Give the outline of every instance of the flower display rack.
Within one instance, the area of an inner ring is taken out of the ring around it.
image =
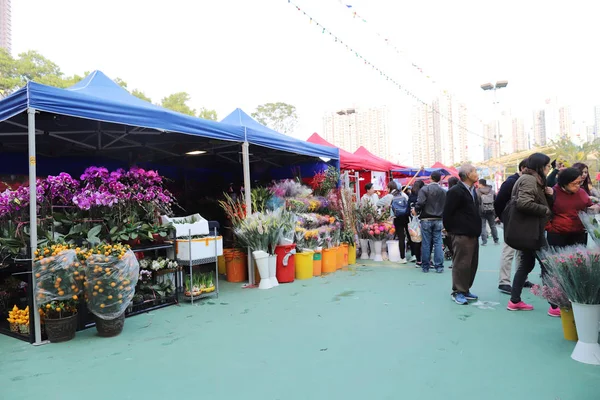
[[[29,312],[29,333],[23,333],[12,331],[7,319],[8,313],[13,304],[17,304],[20,309],[29,306],[29,310],[33,310],[33,299],[28,290],[32,285],[31,276],[31,266],[30,262],[24,263],[28,260],[21,260],[21,262],[8,264],[4,264],[0,265],[0,281],[8,277],[15,275],[21,275],[25,277],[26,289],[17,291],[10,299],[8,296],[0,298],[0,334],[8,336],[31,343],[35,342],[34,317],[34,312]]]

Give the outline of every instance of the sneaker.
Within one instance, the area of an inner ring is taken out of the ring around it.
[[[436,268],[436,273],[443,273],[444,269],[442,268]]]
[[[415,266],[417,267],[415,268],[420,268],[422,267],[422,263],[423,262],[417,261]]]
[[[453,300],[456,304],[463,305],[467,305],[468,303],[467,298],[461,293],[453,293],[451,296]]]
[[[535,285],[529,281],[526,281],[524,284],[524,288],[531,288]]]
[[[486,243],[482,243],[481,246],[486,246],[487,245],[487,241]]]
[[[560,309],[559,307],[555,308],[550,307],[548,310],[548,315],[552,317],[560,317]]]
[[[494,243],[495,245],[499,245],[500,244],[499,241],[495,241]]]
[[[474,294],[469,291],[466,295],[465,293],[465,298],[468,300],[478,300],[478,296]]]
[[[409,262],[415,262],[416,260],[416,256],[413,255],[409,260]]]
[[[524,303],[523,301],[517,302],[519,303],[514,303],[511,301],[509,301],[507,307],[508,310],[513,311],[530,311],[534,309],[532,305]]]
[[[424,273],[428,273],[429,272],[429,268],[422,268],[422,272]]]
[[[501,285],[499,285],[498,288],[499,291],[505,294],[511,294],[512,289],[511,285],[505,284]]]
[[[406,264],[407,262],[406,258],[403,258],[397,263],[402,264]]]

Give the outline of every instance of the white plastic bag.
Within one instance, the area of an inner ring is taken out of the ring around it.
[[[413,217],[409,223],[408,228],[409,232],[412,242],[416,243],[420,243],[422,241],[421,232],[420,221],[417,217]]]

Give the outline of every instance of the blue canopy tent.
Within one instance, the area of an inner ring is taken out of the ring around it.
[[[268,163],[274,164],[272,158],[276,157],[279,151],[286,152],[286,164],[290,166],[289,154],[301,156],[305,160],[307,156],[322,160],[316,160],[309,166],[304,165],[303,167],[317,169],[321,172],[324,168],[323,162],[333,164],[339,171],[339,149],[303,141],[280,133],[261,124],[238,107],[221,121],[226,124],[239,127],[243,129],[247,143],[277,151],[272,151],[263,156],[261,161]],[[244,185],[249,188],[249,179]]]
[[[324,159],[331,160],[339,165],[339,149],[307,142],[280,133],[261,124],[241,109],[237,108],[220,122],[244,128],[247,141],[251,144],[273,149],[306,156],[317,157]]]
[[[429,168],[405,168],[401,169],[396,169],[392,170],[394,177],[428,177],[435,171],[439,171],[443,175],[451,175],[451,173],[445,169]]]
[[[208,153],[215,157],[220,155],[217,150],[225,146],[239,146],[245,139],[244,129],[239,126],[234,126],[184,115],[149,103],[135,97],[99,71],[95,71],[79,83],[67,89],[60,89],[29,81],[26,86],[0,101],[0,145],[2,153],[19,152],[28,152],[30,197],[30,246],[32,250],[37,246],[36,189],[37,155],[56,158],[78,155],[104,156],[118,159],[131,158],[134,150],[138,152],[136,162],[154,158],[158,153],[181,161],[190,150]],[[35,343],[41,343],[39,314],[34,312],[35,334]],[[37,284],[33,276],[33,286]]]

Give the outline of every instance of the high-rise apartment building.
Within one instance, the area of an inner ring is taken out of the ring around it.
[[[488,160],[499,156],[500,149],[500,145],[498,135],[498,121],[492,121],[488,124],[484,124],[484,160]]]
[[[526,134],[525,130],[525,126],[523,118],[513,118],[512,123],[512,131],[513,151],[516,152],[526,150],[529,148],[529,141]]]
[[[572,140],[573,136],[572,127],[573,123],[571,114],[571,110],[570,106],[563,106],[558,109],[559,119],[559,132],[560,138],[567,138]]]
[[[447,165],[451,165],[468,160],[467,127],[468,123],[467,108],[465,104],[460,104],[449,94],[445,93],[434,99],[431,105],[420,105],[413,114],[412,134],[413,142],[413,163],[418,166],[430,166],[436,162],[440,162]]]
[[[594,109],[594,134],[596,137],[600,137],[600,106],[595,106]]]
[[[11,32],[11,0],[0,0],[0,48],[4,48],[10,53],[12,49],[11,48],[12,41]]]
[[[390,155],[389,125],[388,118],[388,112],[386,107],[381,107],[377,108],[349,108],[326,114],[323,119],[325,137],[327,141],[347,151],[354,152],[358,147],[363,146],[374,154],[385,159],[389,159]]]
[[[467,107],[465,103],[460,103],[458,107],[458,135],[457,146],[454,153],[455,158],[454,162],[465,162],[469,160],[468,143],[468,120]]]
[[[555,140],[559,140],[561,136],[560,129],[560,123],[558,101],[556,98],[548,98],[545,102],[544,112],[545,116],[546,143],[547,144]]]
[[[546,125],[545,114],[545,110],[538,110],[534,112],[533,131],[533,141],[534,145],[541,146],[545,146],[547,143]]]

